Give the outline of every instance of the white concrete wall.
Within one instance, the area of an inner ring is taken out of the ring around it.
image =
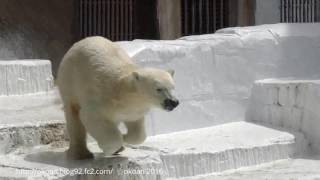
[[[279,127],[304,134],[311,148],[319,152],[320,148],[320,105],[320,80],[295,80],[267,79],[265,80],[261,80],[256,82],[253,88],[249,106],[246,115],[246,120],[270,125],[274,127]]]
[[[153,111],[148,117],[149,129],[150,134],[156,134],[203,127],[220,124],[233,121],[239,121],[244,120],[247,103],[251,92],[251,88],[255,80],[274,77],[289,77],[311,79],[320,78],[320,63],[319,59],[320,55],[319,47],[320,41],[320,24],[277,24],[261,26],[240,28],[229,28],[221,30],[214,34],[184,37],[178,40],[170,41],[152,41],[138,40],[130,42],[120,42],[120,45],[126,49],[129,54],[139,65],[146,66],[159,67],[165,69],[170,68],[175,69],[176,93],[181,101],[181,105],[176,110],[172,112]]]
[[[279,23],[280,21],[280,0],[256,0],[255,19],[255,24],[257,25],[266,24],[270,24]]]

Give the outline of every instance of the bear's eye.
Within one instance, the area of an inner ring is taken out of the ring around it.
[[[160,88],[158,88],[155,90],[159,93],[163,92],[164,89]]]

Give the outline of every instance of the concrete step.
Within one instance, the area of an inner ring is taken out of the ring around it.
[[[39,93],[30,95],[18,96],[0,96],[0,154],[5,154],[15,150],[20,147],[25,146],[30,147],[42,144],[48,144],[57,141],[66,140],[64,117],[62,109],[62,105],[59,101],[56,89],[45,93]]]
[[[149,137],[146,142],[139,146],[130,146],[118,156],[105,157],[95,143],[90,143],[89,148],[94,152],[96,157],[92,160],[74,161],[66,160],[64,151],[66,150],[66,142],[52,144],[32,147],[25,147],[0,157],[0,172],[5,172],[0,174],[0,178],[33,179],[74,179],[85,178],[89,179],[136,180],[159,180],[169,178],[189,177],[197,175],[201,175],[260,164],[277,160],[290,158],[293,153],[293,146],[295,142],[295,138],[291,134],[245,122],[236,122],[217,126]],[[97,170],[103,171],[104,175],[98,175],[94,176],[87,174]]]
[[[293,159],[278,160],[273,162],[260,165],[252,167],[248,167],[240,168],[236,170],[231,170],[220,173],[216,173],[197,176],[192,177],[178,178],[170,178],[170,180],[231,180],[229,179],[236,180],[247,180],[245,179],[260,180],[273,179],[280,180],[289,180],[296,179],[311,180],[320,179],[320,156],[316,154],[312,154],[301,157]]]
[[[52,90],[54,82],[51,70],[51,62],[48,60],[42,60],[30,59],[28,60],[12,60],[0,61],[0,96],[23,95],[32,93],[45,92]]]
[[[299,132],[305,137],[312,151],[319,152],[320,150],[320,132],[318,128],[320,125],[320,80],[305,80],[283,79],[265,79],[256,81],[252,90],[250,101],[246,115],[246,120],[257,123],[268,124],[275,128],[279,127],[284,129],[289,132]]]

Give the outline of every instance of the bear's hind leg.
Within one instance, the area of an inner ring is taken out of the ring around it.
[[[121,150],[123,143],[123,136],[118,128],[118,126],[114,123],[105,119],[99,112],[95,112],[94,110],[86,110],[86,108],[81,108],[80,112],[80,116],[83,123],[86,129],[91,136],[97,141],[99,146],[107,156],[112,155],[120,150]]]
[[[93,158],[93,154],[87,149],[86,138],[86,131],[79,117],[79,106],[75,104],[70,104],[65,106],[65,115],[67,123],[67,129],[69,134],[70,142],[69,148],[67,152],[67,157],[70,159],[86,159]]]

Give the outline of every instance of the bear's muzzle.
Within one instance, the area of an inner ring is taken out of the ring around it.
[[[176,99],[165,99],[163,105],[165,110],[171,111],[179,105],[179,101]]]

